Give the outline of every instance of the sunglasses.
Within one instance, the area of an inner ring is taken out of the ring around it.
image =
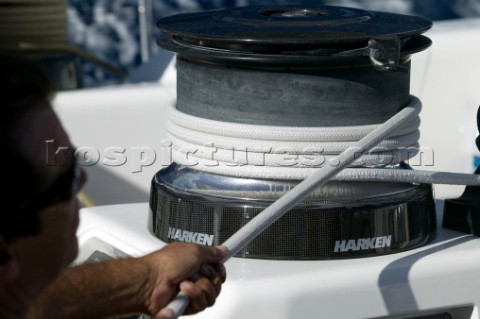
[[[74,159],[66,171],[54,181],[52,185],[47,191],[37,195],[31,200],[29,204],[18,212],[15,217],[1,233],[7,242],[10,242],[13,238],[24,235],[34,234],[39,232],[40,228],[38,216],[38,212],[65,201],[68,201],[75,197],[81,182],[81,168]]]
[[[31,208],[37,211],[39,211],[59,203],[70,200],[76,195],[80,183],[81,173],[81,169],[77,162],[75,158],[74,158],[71,165],[69,167],[61,176],[56,179],[48,191],[38,196],[37,195],[37,199]]]

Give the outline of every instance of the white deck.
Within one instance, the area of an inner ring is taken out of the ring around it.
[[[399,316],[403,318],[432,312],[436,313],[448,309],[455,319],[479,319],[477,307],[480,303],[480,238],[440,228],[436,239],[425,247],[401,253],[377,257],[330,261],[276,261],[235,258],[230,259],[226,265],[228,277],[215,307],[191,317],[197,319],[217,318],[228,319],[263,318],[288,319],[298,318],[307,319],[330,318],[341,319],[391,317]],[[116,205],[83,209],[81,213],[81,223],[78,233],[81,249],[77,262],[82,262],[90,256],[95,249],[117,258],[125,255],[138,256],[158,249],[166,245],[151,234],[149,225],[150,219],[148,205],[142,204]],[[441,205],[438,209],[440,215]]]

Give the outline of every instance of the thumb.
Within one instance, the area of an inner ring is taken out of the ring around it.
[[[163,308],[158,314],[159,315],[155,316],[155,319],[175,319],[175,315],[173,311],[171,309],[167,308]]]

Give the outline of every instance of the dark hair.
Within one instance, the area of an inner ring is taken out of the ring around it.
[[[32,197],[41,184],[41,176],[37,166],[24,155],[16,143],[22,133],[22,119],[33,110],[44,107],[49,107],[49,102],[55,90],[49,76],[43,68],[29,59],[22,57],[4,54],[0,53],[0,110],[1,114],[0,135],[0,160],[4,186],[1,198],[2,210],[0,214],[0,235],[8,242],[19,236],[35,233],[39,231],[38,217],[36,212],[24,212],[20,208],[25,201]]]

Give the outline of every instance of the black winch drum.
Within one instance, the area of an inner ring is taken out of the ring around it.
[[[162,32],[158,45],[177,53],[177,110],[196,117],[225,122],[277,126],[319,127],[381,124],[409,103],[410,55],[428,48],[430,40],[420,34],[431,28],[431,22],[422,18],[336,7],[249,7],[182,14],[161,19],[157,25]],[[398,252],[424,245],[434,235],[436,227],[434,203],[431,186],[400,183],[330,182],[314,192],[246,246],[236,257],[295,260],[312,260],[374,256]],[[184,241],[210,245],[219,245],[270,204],[300,181],[269,179],[255,179],[218,175],[173,163],[170,167],[160,171],[153,177],[150,204],[155,235],[163,241]],[[395,169],[411,169],[402,164]]]

